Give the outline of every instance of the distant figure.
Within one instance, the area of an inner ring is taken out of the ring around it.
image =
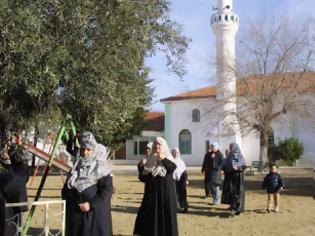
[[[174,158],[175,163],[177,167],[173,174],[173,177],[175,181],[176,191],[177,201],[177,205],[178,209],[185,213],[188,211],[187,195],[187,191],[186,186],[188,183],[188,177],[186,169],[186,166],[184,162],[180,156],[180,152],[178,148],[174,148],[171,153]]]
[[[209,150],[205,155],[203,163],[201,172],[205,174],[204,180],[205,190],[205,197],[208,197],[210,192],[213,198],[213,204],[215,205],[219,204],[220,192],[220,186],[222,182],[221,177],[221,170],[224,158],[222,153],[220,152],[218,143],[216,142],[215,142],[210,145]]]
[[[273,197],[274,205],[274,211],[277,212],[279,211],[280,191],[283,189],[284,185],[283,180],[281,176],[277,171],[277,168],[275,164],[270,164],[270,171],[264,178],[262,186],[263,189],[266,189],[267,193],[267,212],[270,213],[272,209],[272,199]]]
[[[146,162],[148,165],[151,161],[155,161],[154,160],[151,155],[152,154],[152,150],[153,142],[148,142],[145,149],[144,153],[145,157],[141,160],[139,164],[143,162]]]
[[[113,187],[112,182],[112,178],[110,174],[110,169],[107,163],[107,152],[105,147],[101,144],[97,143],[92,133],[87,131],[80,134],[79,139],[80,149],[80,153],[71,171],[69,172],[68,177],[62,190],[62,198],[66,200],[66,236],[112,236],[111,198]]]
[[[245,160],[243,156],[237,143],[231,143],[229,147],[230,148],[229,153],[224,162],[223,169],[225,177],[224,178],[222,195],[221,202],[224,204],[230,204],[230,209],[233,215],[235,214],[238,215],[242,212],[244,212],[245,199],[244,176],[244,171],[246,167]]]
[[[137,215],[133,235],[148,236],[177,236],[178,234],[176,200],[176,196],[173,177],[173,173],[176,168],[176,165],[165,140],[161,137],[157,137],[153,143],[152,154],[150,158],[146,159],[142,159],[138,165],[139,177],[140,181],[144,182],[145,186],[143,199]]]

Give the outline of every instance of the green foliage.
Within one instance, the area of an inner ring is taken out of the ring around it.
[[[290,138],[285,139],[280,141],[278,147],[279,147],[279,151],[280,159],[284,160],[288,162],[288,164],[292,165],[294,162],[294,161],[299,159],[304,152],[304,148],[302,142],[301,144],[297,138],[290,137]]]
[[[271,146],[269,143],[268,148],[268,160],[274,163],[278,160],[279,160],[281,155],[280,153],[279,146],[272,144]]]
[[[92,131],[99,141],[109,144],[117,143],[141,131],[144,114],[144,107],[150,103],[152,94],[149,76],[150,69],[144,65],[144,57],[154,55],[158,50],[166,54],[168,67],[180,76],[184,73],[182,63],[188,40],[182,36],[180,27],[168,18],[169,4],[167,0],[87,0],[83,1],[75,0],[48,0],[18,1],[2,0],[0,8],[0,75],[1,79],[0,90],[0,105],[11,117],[11,126],[23,125],[43,122],[53,115],[70,113],[79,129]]]

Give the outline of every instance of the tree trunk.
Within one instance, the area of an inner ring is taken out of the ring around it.
[[[261,131],[260,140],[261,138],[260,143],[260,151],[259,160],[262,164],[263,163],[268,161],[268,136],[269,136],[268,132]]]

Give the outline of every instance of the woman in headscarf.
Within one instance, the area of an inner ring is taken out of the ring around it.
[[[80,150],[80,154],[68,176],[62,191],[62,198],[66,200],[66,236],[108,236],[112,235],[111,201],[113,187],[112,182],[112,178],[110,174],[110,169],[107,163],[107,152],[105,147],[101,144],[97,143],[92,133],[87,131],[80,134],[79,138]]]
[[[230,204],[230,209],[232,213],[238,215],[242,212],[244,212],[245,195],[244,180],[244,171],[246,167],[245,160],[243,156],[237,143],[231,143],[229,147],[229,152],[224,162],[223,168],[225,177],[224,178],[222,197],[222,204]]]
[[[139,179],[145,183],[145,187],[143,199],[137,215],[134,230],[134,235],[149,236],[177,236],[178,232],[176,210],[176,196],[173,177],[173,173],[176,168],[176,165],[165,140],[158,136],[153,143],[153,152],[150,158],[146,160],[144,158],[139,165]]]
[[[177,205],[178,209],[185,213],[188,211],[187,195],[187,191],[186,186],[188,183],[188,178],[186,169],[186,165],[180,156],[180,152],[178,148],[174,148],[171,153],[174,159],[174,161],[177,167],[173,174],[173,177],[175,181],[176,192],[177,198]]]

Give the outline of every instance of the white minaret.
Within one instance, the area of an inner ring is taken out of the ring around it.
[[[213,13],[211,17],[211,26],[216,38],[216,61],[217,69],[216,73],[217,79],[217,99],[220,106],[219,112],[221,121],[219,125],[218,133],[221,145],[221,149],[226,148],[230,142],[237,142],[242,148],[242,143],[239,126],[235,115],[236,109],[236,88],[235,65],[235,38],[239,25],[239,18],[233,11],[233,0],[215,0],[215,5],[213,8]]]

